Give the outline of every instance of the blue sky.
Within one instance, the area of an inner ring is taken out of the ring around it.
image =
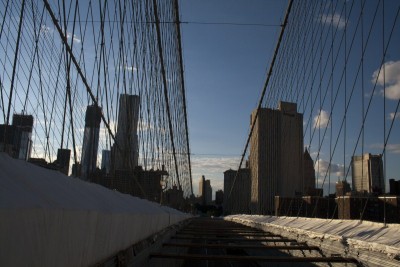
[[[184,54],[186,91],[187,90],[190,139],[193,165],[192,169],[194,192],[198,195],[198,183],[201,175],[205,175],[206,179],[210,179],[213,189],[223,189],[223,172],[229,168],[237,169],[242,151],[248,134],[251,111],[256,107],[266,75],[266,71],[273,53],[280,27],[274,26],[253,26],[189,24],[181,25]],[[286,1],[271,0],[267,1],[258,0],[240,1],[185,0],[180,2],[181,20],[191,22],[239,23],[252,24],[279,25],[283,19],[287,4]]]
[[[190,24],[181,25],[183,40],[191,149],[192,154],[194,193],[198,194],[198,184],[201,174],[210,180],[214,190],[223,188],[223,172],[229,168],[236,169],[248,134],[250,113],[256,107],[277,40],[280,27],[274,27]],[[391,121],[391,117],[396,107],[398,96],[383,96],[383,84],[382,73],[379,78],[374,93],[371,97],[377,72],[381,65],[383,46],[381,29],[385,27],[385,43],[388,38],[399,2],[388,0],[385,4],[385,25],[383,25],[381,3],[367,3],[365,8],[364,41],[366,41],[370,23],[377,5],[378,9],[376,20],[371,30],[371,39],[366,47],[364,69],[364,92],[361,91],[361,78],[356,76],[358,58],[361,53],[360,44],[361,36],[357,22],[361,2],[355,1],[350,14],[350,6],[353,2],[347,0],[347,27],[348,37],[347,49],[349,49],[352,36],[356,31],[353,51],[347,67],[347,100],[353,83],[355,88],[349,107],[346,123],[346,142],[343,141],[343,131],[339,136],[339,126],[343,117],[344,95],[344,84],[338,86],[344,63],[344,53],[339,53],[337,66],[334,74],[334,85],[339,87],[338,101],[333,110],[332,126],[327,123],[331,107],[329,96],[324,103],[317,102],[315,107],[298,107],[299,112],[304,112],[305,146],[311,145],[311,154],[314,160],[318,160],[316,169],[320,185],[325,175],[330,155],[330,141],[334,143],[338,138],[338,144],[332,159],[331,182],[331,192],[334,192],[334,183],[346,174],[353,154],[362,154],[361,145],[355,146],[361,126],[361,98],[366,106],[371,98],[371,107],[365,123],[364,153],[382,153],[384,125],[386,122],[386,135]],[[209,1],[189,0],[180,2],[181,21],[278,25],[282,22],[288,1]],[[386,74],[386,88],[398,93],[400,89],[400,55],[396,46],[399,42],[399,23],[397,23],[384,61],[387,65]],[[345,2],[340,0],[335,12],[329,5],[332,1],[321,1],[326,6],[322,13],[315,15],[314,23],[331,27],[333,23],[338,29],[338,36],[334,42],[334,49],[339,49],[339,36],[343,33],[346,20],[339,16]],[[387,168],[386,177],[397,179],[400,171],[397,163],[400,159],[399,124],[396,118],[388,145],[386,162]],[[326,128],[327,134],[318,152],[319,136],[323,135]],[[315,128],[317,117],[321,109],[321,128]],[[328,86],[328,74],[322,81],[322,87]],[[346,177],[351,183],[351,170]],[[326,180],[324,188],[326,194],[328,189]],[[315,131],[312,141],[310,141],[310,134]],[[317,89],[319,80],[312,85]],[[383,104],[386,108],[384,114]]]

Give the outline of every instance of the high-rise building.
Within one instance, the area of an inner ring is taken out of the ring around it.
[[[83,141],[81,160],[81,173],[80,177],[85,180],[88,180],[91,173],[96,170],[97,158],[99,138],[100,125],[101,119],[101,108],[95,105],[89,105],[87,107],[85,119],[85,127]]]
[[[206,180],[204,175],[200,178],[199,187],[199,196],[201,197],[203,206],[204,205],[210,205],[212,202],[212,189],[211,185],[210,180]]]
[[[224,196],[224,192],[221,190],[217,190],[215,193],[215,204],[218,205],[222,205],[223,203]]]
[[[352,182],[353,190],[360,193],[376,193],[380,194],[385,192],[385,185],[383,173],[383,166],[382,155],[374,155],[367,153],[361,156],[353,156],[351,165],[352,167]]]
[[[102,150],[102,154],[101,169],[105,174],[109,174],[111,170],[111,150]]]
[[[336,197],[343,196],[347,195],[345,194],[347,193],[351,191],[351,190],[350,186],[348,182],[344,180],[343,180],[336,182]]]
[[[114,152],[112,153],[115,155],[113,165],[115,170],[120,169],[128,169],[133,170],[138,164],[138,156],[139,154],[137,129],[138,127],[139,111],[140,99],[138,95],[121,94],[119,100],[119,107],[117,131],[115,139],[116,143],[113,148]]]
[[[297,112],[297,107],[296,103],[280,102],[277,110],[273,109],[265,108],[260,109],[251,138],[250,158],[250,166],[252,183],[251,194],[251,207],[252,213],[265,214],[273,214],[274,210],[274,200],[275,196],[289,197],[301,194],[304,189],[303,172],[303,115]],[[254,122],[257,110],[253,110],[251,117],[251,123]]]
[[[34,120],[32,115],[13,114],[13,121],[12,125],[15,127],[14,136],[15,140],[14,149],[16,158],[24,160],[28,160],[30,157],[32,145],[32,134],[33,124]]]
[[[58,149],[57,154],[57,158],[56,162],[55,162],[60,171],[66,175],[70,174],[69,173],[69,169],[70,159],[71,150],[69,149]]]
[[[303,185],[303,190],[302,192],[306,195],[312,195],[313,192],[315,192],[315,184],[316,180],[315,173],[314,162],[311,157],[307,149],[305,149],[303,156],[303,176],[304,180]]]
[[[231,169],[224,172],[224,199],[223,204],[224,210],[224,214],[230,214],[249,213],[250,211],[251,182],[250,169],[244,168],[245,169],[240,169],[238,175],[236,171]],[[236,176],[236,181],[234,180]]]

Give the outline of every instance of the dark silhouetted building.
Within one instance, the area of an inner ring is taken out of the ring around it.
[[[12,125],[0,125],[0,150],[6,152],[11,156],[18,159],[27,160],[30,158],[31,151],[32,145],[32,134],[33,124],[34,120],[32,115],[13,114],[13,120]]]
[[[69,169],[71,150],[69,149],[58,149],[57,154],[57,158],[55,162],[54,163],[58,168],[60,171],[66,175],[70,174],[69,173]]]
[[[111,151],[109,150],[102,150],[102,154],[101,169],[104,172],[102,173],[109,174],[111,171]]]
[[[113,166],[115,170],[133,170],[138,164],[138,157],[139,153],[138,142],[138,136],[137,134],[138,128],[139,110],[140,100],[139,96],[135,95],[121,94],[119,100],[119,107],[117,131],[115,138],[116,144],[114,144],[113,149],[114,159]]]
[[[212,189],[211,185],[210,180],[205,180],[205,176],[203,175],[200,180],[199,185],[199,195],[201,198],[203,206],[204,205],[211,205],[212,201]]]
[[[306,195],[310,196],[315,189],[315,185],[316,179],[315,175],[314,162],[311,157],[307,149],[305,149],[303,156],[303,178],[304,176],[303,185],[303,194]]]
[[[397,180],[397,181],[394,179],[389,179],[390,195],[395,195],[400,196],[400,180]]]
[[[345,180],[341,180],[341,181],[336,182],[336,196],[344,196],[347,194],[345,193],[351,192],[350,184],[346,181]]]
[[[385,185],[383,173],[383,166],[382,155],[373,155],[368,153],[361,156],[353,156],[351,165],[352,167],[352,182],[353,190],[360,193],[374,193],[381,194],[385,192]]]
[[[85,127],[83,141],[81,161],[81,170],[80,177],[84,180],[88,180],[91,173],[96,170],[97,158],[99,138],[100,125],[101,119],[101,108],[94,105],[87,106],[85,121]]]
[[[274,214],[274,200],[275,196],[290,197],[303,194],[304,187],[303,172],[303,115],[297,112],[297,106],[295,103],[279,102],[278,109],[261,108],[259,112],[257,120],[255,120],[257,110],[253,111],[251,117],[251,124],[255,123],[254,129],[251,137],[250,158],[249,156],[252,183],[251,196],[251,209],[252,213],[263,214]]]
[[[250,211],[251,182],[250,169],[244,168],[245,169],[240,169],[238,175],[236,171],[231,169],[224,172],[224,199],[223,204],[224,210],[224,214],[230,214],[249,213]],[[236,181],[234,180],[236,176]]]
[[[224,192],[221,190],[217,190],[215,193],[215,204],[217,205],[221,205],[223,204]]]

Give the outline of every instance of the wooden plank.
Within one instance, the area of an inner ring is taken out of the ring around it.
[[[280,238],[273,239],[275,238],[222,238],[224,237],[219,238],[213,237],[214,238],[198,237],[200,236],[194,237],[186,237],[174,236],[170,238],[172,239],[176,239],[191,240],[198,240],[217,241],[223,241],[228,242],[232,241],[249,242],[296,242],[296,240],[294,239]]]
[[[205,248],[226,249],[268,249],[289,250],[318,250],[321,249],[317,246],[295,245],[281,246],[283,245],[244,245],[222,244],[209,244],[189,243],[164,243],[163,246],[174,247],[178,247],[199,248]]]
[[[150,255],[151,258],[177,259],[190,260],[196,260],[219,261],[253,261],[276,262],[314,262],[337,263],[351,263],[358,264],[358,261],[356,259],[348,257],[278,257],[256,256],[246,256],[224,255],[208,255],[186,254],[160,253],[155,253]]]

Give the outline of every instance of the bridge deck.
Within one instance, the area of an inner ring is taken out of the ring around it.
[[[299,242],[266,232],[233,222],[220,219],[200,218],[196,218],[175,234],[169,241],[164,243],[160,252],[150,254],[150,260],[151,266],[155,266],[159,265],[168,266],[180,265],[185,266],[269,266],[293,266],[294,262],[298,266],[315,266],[315,263],[338,264],[349,264],[346,266],[357,266],[359,262],[355,259],[338,255],[324,255],[322,251],[316,246],[309,246],[305,243]]]

